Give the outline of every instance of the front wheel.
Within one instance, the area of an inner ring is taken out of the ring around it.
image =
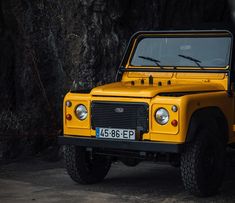
[[[99,182],[103,180],[107,174],[111,166],[111,161],[107,157],[98,155],[91,156],[91,154],[90,153],[86,151],[84,147],[79,147],[72,145],[65,145],[64,155],[66,166],[67,171],[70,176],[74,181],[79,183],[82,184],[90,184]]]
[[[194,142],[187,144],[185,152],[181,156],[181,173],[183,182],[186,190],[197,196],[210,196],[216,194],[222,183],[225,169],[225,143],[216,136],[212,137],[209,131],[203,130],[198,136]]]

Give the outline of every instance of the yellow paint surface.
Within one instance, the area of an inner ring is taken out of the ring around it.
[[[95,136],[95,131],[91,129],[91,102],[94,101],[131,102],[143,102],[149,104],[149,132],[143,135],[143,140],[157,141],[175,143],[183,143],[185,140],[187,135],[189,123],[193,113],[200,109],[210,107],[218,107],[224,114],[228,122],[229,128],[229,142],[235,142],[235,138],[234,134],[235,130],[234,119],[234,96],[228,96],[227,92],[228,86],[228,76],[224,73],[180,73],[132,72],[127,72],[123,74],[122,81],[101,86],[94,88],[89,94],[69,93],[64,97],[64,135],[81,136],[86,136],[88,137]],[[166,108],[170,115],[170,121],[165,125],[159,125],[155,120],[154,116],[157,109],[162,107]],[[88,112],[88,116],[85,120],[81,121],[75,116],[75,107],[80,104],[86,105]],[[161,95],[161,93],[172,93],[195,92],[192,94],[186,94],[182,96]],[[170,124],[172,120],[178,120],[178,126],[175,127]],[[173,104],[178,107],[178,111],[174,113],[171,109]],[[149,81],[149,75],[153,76],[154,83],[150,86]],[[65,102],[68,100],[72,102],[72,107],[66,107]],[[72,115],[72,120],[69,121],[65,119],[66,114]],[[126,68],[139,68],[137,67],[130,67],[127,62]],[[143,85],[140,80],[145,80]]]

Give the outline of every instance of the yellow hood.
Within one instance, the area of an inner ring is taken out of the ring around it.
[[[198,84],[174,84],[168,85],[163,83],[161,87],[156,84],[152,84],[154,85],[135,83],[136,84],[132,85],[131,82],[115,82],[117,83],[113,83],[97,87],[92,90],[91,93],[94,96],[113,96],[134,97],[144,97],[151,98],[155,96],[160,93],[169,92],[185,92],[206,91],[217,91],[224,90],[223,86],[219,84],[204,83]]]

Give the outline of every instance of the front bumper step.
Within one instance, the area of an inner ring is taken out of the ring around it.
[[[93,148],[114,149],[118,149],[134,151],[149,152],[163,152],[178,153],[182,152],[184,148],[184,144],[173,143],[173,144],[161,142],[145,141],[136,141],[116,140],[110,140],[104,139],[90,138],[70,136],[59,136],[58,139],[59,144],[64,145],[73,145],[87,147]]]

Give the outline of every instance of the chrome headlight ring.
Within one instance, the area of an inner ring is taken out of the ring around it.
[[[164,108],[160,108],[156,110],[155,115],[155,119],[158,124],[163,125],[167,124],[169,121],[169,112]]]
[[[75,109],[75,113],[76,117],[80,120],[85,120],[87,118],[88,114],[87,108],[82,104],[78,105]]]

